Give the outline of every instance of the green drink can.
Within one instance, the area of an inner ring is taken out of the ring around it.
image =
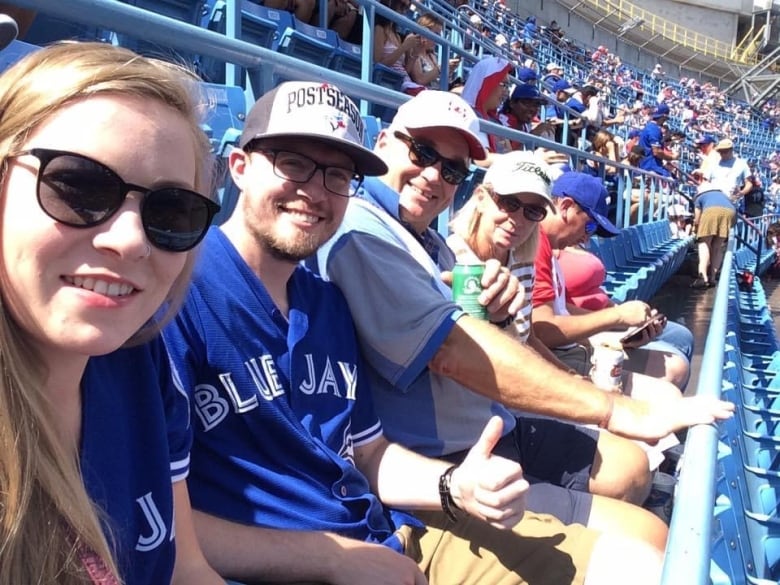
[[[487,308],[479,303],[479,297],[483,289],[481,284],[481,280],[484,273],[485,267],[484,263],[472,264],[462,264],[458,263],[453,268],[452,272],[453,276],[452,289],[453,301],[457,304],[466,312],[477,319],[488,320]]]

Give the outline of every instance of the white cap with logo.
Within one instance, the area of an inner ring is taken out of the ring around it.
[[[434,90],[424,90],[400,106],[392,122],[391,126],[412,129],[447,127],[457,130],[465,139],[469,147],[469,156],[475,160],[485,159],[487,155],[484,146],[479,137],[479,120],[473,109],[459,96],[453,93]]]
[[[552,181],[555,174],[554,170],[530,151],[513,151],[508,153],[494,156],[494,161],[486,172],[483,182],[492,186],[494,192],[499,196],[528,193],[534,194],[543,198],[548,206],[554,210],[553,200],[551,194]]]
[[[263,141],[282,138],[308,138],[328,145],[350,156],[354,162],[356,171],[365,175],[384,175],[387,171],[387,166],[378,156],[363,146],[365,127],[358,108],[337,86],[328,83],[306,82],[285,82],[266,93],[253,105],[247,117],[239,142],[241,149],[253,141]]]

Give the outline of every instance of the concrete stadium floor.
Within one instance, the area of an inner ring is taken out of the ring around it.
[[[716,288],[702,290],[692,289],[689,286],[693,279],[681,270],[669,280],[650,302],[650,305],[667,315],[669,319],[678,322],[691,330],[694,336],[694,352],[691,365],[691,378],[684,394],[691,395],[696,390],[704,347],[711,318]]]

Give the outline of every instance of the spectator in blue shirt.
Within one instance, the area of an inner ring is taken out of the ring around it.
[[[652,116],[652,120],[650,120],[640,134],[639,141],[639,145],[644,149],[644,156],[641,160],[639,165],[641,169],[654,172],[665,177],[670,177],[671,173],[665,168],[665,161],[675,160],[680,156],[666,151],[664,147],[662,126],[669,117],[670,113],[669,107],[663,103],[658,105]]]

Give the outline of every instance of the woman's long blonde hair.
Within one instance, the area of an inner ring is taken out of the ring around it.
[[[76,551],[86,549],[97,553],[118,578],[112,547],[101,528],[101,513],[89,499],[79,470],[78,454],[62,445],[50,421],[56,416],[43,388],[48,376],[41,356],[9,312],[8,299],[2,294],[10,267],[0,265],[0,365],[3,374],[0,389],[0,584],[80,584],[90,582]],[[98,43],[61,43],[33,52],[0,76],[0,179],[4,183],[8,156],[21,148],[32,133],[65,105],[96,95],[121,95],[161,101],[190,121],[194,149],[199,159],[195,187],[200,193],[212,194],[212,159],[208,142],[199,125],[203,110],[195,77],[179,66],[137,56],[126,49]],[[173,286],[161,311],[128,342],[139,343],[154,336],[181,304],[192,268],[193,254],[189,252],[186,266]],[[6,197],[4,184],[0,197]]]
[[[475,254],[479,257],[479,251],[487,248],[480,245],[479,239],[482,214],[479,208],[479,204],[483,197],[492,198],[494,192],[491,183],[484,183],[478,186],[466,202],[450,221],[450,230],[464,240]],[[539,235],[538,224],[535,224],[531,235],[523,242],[510,251],[511,257],[515,263],[529,263],[534,261],[538,245]],[[480,257],[480,260],[485,261],[489,259]]]

